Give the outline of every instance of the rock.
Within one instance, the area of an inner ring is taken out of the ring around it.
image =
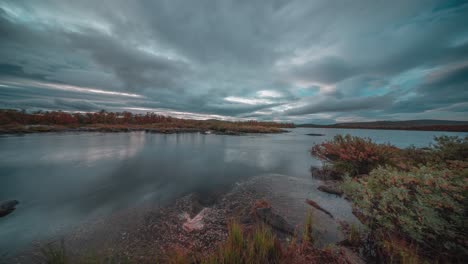
[[[16,206],[19,202],[16,200],[9,200],[0,203],[0,217],[3,217],[9,214],[15,210],[16,208]]]
[[[205,208],[193,218],[191,220],[188,214],[186,214],[184,215],[186,220],[182,227],[186,232],[190,232],[203,229],[204,227],[204,219],[208,212],[209,212],[210,208]]]
[[[317,189],[323,192],[324,192],[341,196],[343,195],[343,192],[340,186],[339,182],[335,181],[326,181],[324,185],[320,185]]]
[[[257,208],[255,211],[256,215],[262,220],[274,228],[285,233],[292,234],[294,233],[294,229],[283,217],[279,215],[274,212],[273,211],[271,207],[267,207],[265,208]]]
[[[243,224],[250,224],[254,222],[250,214],[242,214],[239,218],[240,223]]]
[[[324,134],[310,133],[305,135],[312,136],[326,136]]]
[[[342,178],[343,176],[342,174],[331,169],[324,167],[320,168],[312,166],[310,169],[311,174],[313,178],[315,178],[323,180],[338,180]]]
[[[330,216],[332,218],[334,218],[332,214],[328,211],[320,206],[315,202],[309,199],[306,199],[306,203],[319,210]]]

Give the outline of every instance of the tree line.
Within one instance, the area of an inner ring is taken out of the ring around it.
[[[222,122],[217,120],[203,120],[205,121],[186,119],[182,119],[153,113],[149,112],[145,114],[135,114],[131,112],[109,112],[102,110],[98,112],[76,113],[72,113],[60,111],[40,111],[29,113],[25,111],[11,110],[0,110],[0,125],[8,125],[12,124],[25,125],[66,125],[64,126],[77,125],[104,124],[127,125],[166,124],[178,124],[183,123],[192,124],[202,122]],[[287,123],[267,122],[252,120],[246,121],[224,121],[235,125],[246,126],[279,127],[294,127],[294,123]]]

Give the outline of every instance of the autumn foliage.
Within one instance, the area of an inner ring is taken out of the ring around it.
[[[428,260],[447,263],[458,262],[468,257],[468,243],[466,239],[466,223],[468,208],[468,137],[443,136],[435,138],[435,143],[425,148],[410,147],[402,149],[386,144],[376,144],[369,139],[347,136],[335,136],[333,139],[314,146],[311,151],[312,155],[322,160],[328,168],[342,173],[344,181],[341,186],[347,198],[352,201],[355,214],[369,230],[368,237],[374,248],[373,252],[384,262],[395,263],[424,263]]]
[[[292,123],[262,122],[253,120],[243,121],[200,120],[182,119],[153,113],[139,114],[134,114],[130,112],[109,112],[103,111],[90,113],[70,113],[58,111],[27,113],[23,111],[9,110],[0,110],[0,128],[8,132],[23,131],[25,126],[51,126],[55,128],[60,126],[69,128],[86,127],[98,128],[104,131],[114,129],[122,130],[129,129],[135,129],[140,130],[148,128],[163,132],[180,131],[180,129],[185,129],[185,131],[201,131],[212,130],[220,132],[224,132],[229,131],[243,133],[262,133],[281,132],[281,128],[286,128],[295,127]],[[41,132],[40,128],[35,128],[35,132]]]
[[[378,166],[395,162],[394,158],[399,151],[399,149],[389,144],[375,144],[371,139],[358,137],[337,135],[332,140],[323,142],[312,147],[311,151],[311,155],[325,162],[325,165],[331,166],[335,171],[343,173],[343,174],[348,173],[353,176],[364,174],[368,174],[370,171]]]
[[[343,188],[348,197],[353,200],[355,209],[359,212],[366,224],[374,231],[374,235],[384,255],[391,255],[397,253],[387,251],[389,242],[388,236],[401,239],[408,244],[417,245],[417,250],[423,255],[437,256],[446,259],[460,259],[464,256],[468,256],[468,245],[466,239],[466,213],[468,209],[467,198],[468,165],[463,169],[455,170],[445,169],[441,170],[429,167],[415,168],[408,172],[403,172],[396,169],[380,168],[373,170],[369,176],[354,179],[346,178]]]

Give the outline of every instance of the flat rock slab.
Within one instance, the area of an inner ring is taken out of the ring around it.
[[[310,211],[312,215],[314,233],[317,234],[316,240],[318,246],[324,246],[331,243],[335,243],[344,240],[344,235],[340,228],[338,221],[348,221],[354,223],[359,223],[352,213],[352,209],[349,203],[342,198],[317,191],[317,187],[322,182],[309,178],[302,178],[276,174],[269,174],[255,177],[240,185],[232,192],[249,192],[253,194],[253,199],[264,199],[270,203],[272,208],[280,215],[284,218],[286,222],[293,226],[298,234],[302,233],[303,228],[307,214]],[[310,206],[304,202],[308,199],[315,201],[325,210],[334,216],[333,218],[323,211]]]
[[[293,226],[288,223],[282,216],[274,212],[271,207],[266,207],[268,208],[257,208],[256,211],[256,215],[262,220],[274,228],[280,231],[291,235],[294,234],[294,230]]]

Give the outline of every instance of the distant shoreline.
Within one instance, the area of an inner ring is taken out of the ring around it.
[[[383,126],[370,126],[336,125],[312,125],[306,124],[308,125],[297,125],[297,127],[310,128],[323,128],[346,129],[357,129],[380,130],[394,130],[417,131],[430,131],[453,132],[468,132],[468,125],[449,125],[427,126],[418,126],[402,127],[394,126],[396,127],[388,126],[389,127]]]
[[[241,121],[205,120],[184,119],[150,113],[142,114],[134,114],[130,112],[109,112],[103,111],[91,113],[70,113],[58,111],[28,113],[24,111],[10,110],[0,110],[0,134],[18,134],[48,132],[122,132],[143,131],[151,133],[162,133],[166,134],[181,133],[194,133],[236,135],[240,135],[250,133],[282,133],[288,131],[281,129],[294,127],[294,124],[290,123],[269,122],[252,120]]]
[[[100,132],[104,133],[141,132],[163,134],[196,133],[226,135],[243,135],[251,133],[260,134],[285,133],[289,131],[280,128],[256,126],[248,126],[236,128],[228,130],[224,129],[211,129],[187,127],[162,127],[147,125],[104,125],[100,125],[78,126],[74,127],[55,125],[16,125],[0,126],[0,135],[12,134],[10,135],[20,134],[45,133],[56,132]]]

